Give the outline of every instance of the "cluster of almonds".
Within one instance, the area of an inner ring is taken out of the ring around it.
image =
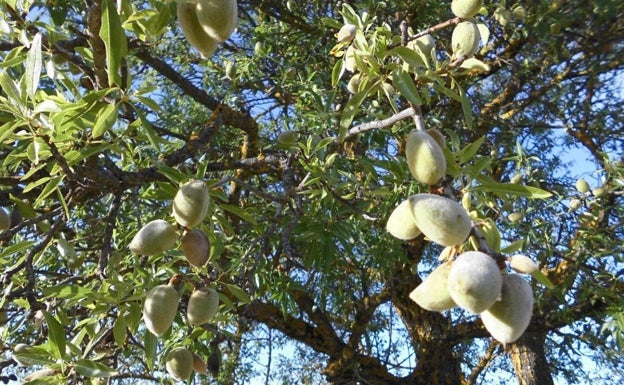
[[[190,229],[199,225],[205,218],[208,212],[210,198],[206,183],[198,180],[190,180],[180,187],[173,200],[172,210],[176,223],[186,231],[180,240],[180,248],[190,264],[200,267],[207,262],[210,250],[210,243],[206,234],[200,229]],[[168,283],[156,286],[148,291],[143,308],[143,319],[148,330],[156,336],[162,336],[171,326],[177,313],[180,297],[176,289],[181,280],[179,276],[174,276]],[[179,237],[177,226],[158,218],[146,224],[140,229],[129,244],[130,251],[138,255],[152,255],[164,252],[174,247]],[[219,294],[211,287],[199,287],[191,293],[187,306],[187,323],[192,326],[205,324],[215,316],[219,303]],[[167,371],[178,380],[187,380],[194,370],[201,373],[206,372],[206,363],[200,356],[183,347],[178,347],[168,353],[165,360]]]
[[[442,311],[458,306],[472,313],[479,314],[486,328],[493,337],[504,344],[515,341],[526,329],[531,319],[533,303],[533,294],[530,284],[517,274],[505,274],[492,256],[479,251],[466,251],[451,261],[445,262],[439,266],[417,287],[410,294],[410,298],[423,308],[432,311]],[[411,196],[396,207],[387,220],[386,229],[394,237],[404,240],[410,240],[422,234],[432,241],[446,247],[452,249],[463,244],[471,233],[472,223],[469,213],[458,202],[446,197],[421,192]],[[407,137],[405,151],[409,169],[413,177],[420,183],[433,185],[446,175],[446,162],[443,151],[446,144],[443,135],[437,130],[413,130]],[[529,274],[537,270],[537,265],[528,257],[521,255],[510,257],[510,267],[518,272]]]
[[[451,7],[453,14],[462,20],[454,28],[451,38],[452,59],[462,59],[461,68],[480,70],[487,70],[487,65],[473,58],[474,54],[478,51],[480,42],[482,38],[478,25],[474,18],[480,11],[483,4],[483,0],[452,0]],[[355,45],[351,43],[344,52],[344,65],[346,70],[354,74],[350,79],[347,85],[347,90],[352,94],[357,93],[362,79],[362,74],[357,72],[357,64],[356,57],[359,53]],[[419,54],[426,61],[430,58],[435,58],[436,41],[429,33],[414,39],[409,40],[407,47]],[[335,34],[338,44],[345,44],[354,40],[357,33],[357,27],[352,24],[346,24]],[[383,83],[382,86],[385,93],[389,95],[394,94],[394,87],[389,83]]]
[[[177,16],[183,33],[188,42],[195,48],[205,57],[209,57],[216,51],[218,43],[227,40],[234,30],[238,19],[237,0],[177,0]]]

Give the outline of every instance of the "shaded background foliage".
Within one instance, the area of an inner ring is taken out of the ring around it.
[[[175,2],[166,1],[2,1],[0,124],[0,205],[12,209],[13,228],[0,233],[2,276],[2,377],[23,376],[35,369],[18,367],[10,352],[17,342],[35,346],[28,355],[39,365],[59,372],[41,382],[96,383],[101,375],[110,383],[167,382],[160,357],[174,346],[185,345],[207,358],[218,353],[223,359],[219,376],[195,376],[194,383],[249,383],[252,378],[267,383],[473,383],[517,377],[520,383],[588,383],[588,379],[620,384],[622,377],[622,192],[624,186],[622,104],[622,3],[618,1],[522,1],[526,15],[518,15],[515,2],[486,2],[490,40],[477,56],[491,67],[487,72],[471,76],[447,72],[440,83],[449,90],[453,76],[469,96],[470,115],[463,103],[437,91],[422,108],[426,126],[444,131],[453,155],[485,137],[457,173],[443,182],[459,196],[469,192],[473,210],[497,223],[504,247],[514,245],[537,260],[557,288],[547,289],[535,282],[536,304],[528,335],[507,351],[491,340],[478,319],[459,310],[441,314],[422,311],[406,296],[436,264],[440,248],[421,239],[402,243],[385,233],[385,220],[393,208],[409,195],[428,190],[412,180],[404,161],[402,143],[414,124],[409,119],[338,140],[351,96],[346,89],[348,73],[332,86],[332,70],[341,59],[330,55],[338,26],[343,24],[342,2],[240,1],[238,31],[209,59],[201,58],[184,40],[175,19]],[[155,218],[171,219],[170,204],[179,183],[198,177],[209,183],[212,200],[209,217],[202,225],[213,245],[207,269],[190,268],[178,250],[147,258],[130,255],[126,245],[142,225]],[[183,323],[184,304],[172,330],[159,341],[145,331],[141,319],[141,304],[148,289],[177,273],[188,279],[181,291],[187,297],[193,284],[208,278],[221,293],[222,307],[213,324],[192,330]],[[399,38],[402,20],[417,32],[452,18],[448,1],[348,1],[360,17],[367,13],[378,39]],[[105,41],[98,37],[103,5],[118,7],[127,47],[115,86],[110,82]],[[409,105],[401,94],[389,98],[376,89],[363,101],[348,128],[390,117]],[[474,188],[485,180],[539,187],[554,194],[548,199],[530,199]],[[41,38],[41,78],[36,91],[29,92],[33,51],[28,49],[38,33]],[[608,191],[601,197],[577,192],[574,186],[579,175]],[[440,62],[448,59],[451,28],[435,31]],[[279,146],[276,136],[291,129],[300,135],[293,147]],[[57,246],[64,238],[76,251],[79,263],[70,262]],[[518,368],[532,359],[540,373],[527,374]],[[572,198],[582,199],[582,207],[574,211],[567,206]],[[525,218],[514,224],[506,217],[520,211]],[[391,80],[389,69],[375,75]]]

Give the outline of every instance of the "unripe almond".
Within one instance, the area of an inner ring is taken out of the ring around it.
[[[454,15],[463,18],[469,18],[475,16],[479,11],[483,4],[483,0],[453,0],[451,4],[451,9]]]
[[[2,231],[10,229],[11,225],[11,218],[9,213],[5,208],[1,207],[0,208],[0,231]]]
[[[493,258],[486,254],[478,251],[469,251],[463,253],[456,258],[450,269],[448,279],[448,289],[451,296],[458,306],[470,312],[477,314],[482,312],[494,304],[501,297],[502,279],[501,272]]]
[[[437,267],[424,279],[422,283],[418,286],[409,294],[409,298],[425,309],[431,311],[441,311],[449,309],[457,305],[450,295],[447,282],[451,264],[444,263]]]
[[[513,212],[508,215],[508,219],[512,222],[515,223],[521,221],[524,217],[524,215],[520,212]]]
[[[189,379],[193,370],[193,354],[189,349],[180,347],[172,349],[168,354],[167,353],[165,366],[168,373],[177,380],[184,381]]]
[[[198,373],[203,374],[207,372],[207,364],[206,362],[202,357],[195,353],[193,353],[193,370]]]
[[[196,10],[197,5],[195,0],[177,0],[177,17],[182,31],[189,44],[198,50],[205,57],[209,57],[216,51],[218,43],[216,39],[205,33],[199,22]]]
[[[59,372],[58,370],[54,369],[49,369],[45,368],[47,369],[41,369],[34,372],[25,377],[24,378],[24,383],[28,383],[35,380],[53,376]],[[50,383],[50,379],[47,379],[49,380],[42,382],[45,383]]]
[[[361,74],[357,74],[353,75],[350,79],[347,85],[347,89],[351,94],[355,94],[358,92],[360,83],[361,83]]]
[[[206,263],[209,257],[210,251],[210,243],[208,238],[204,232],[200,229],[195,229],[188,232],[181,238],[180,247],[189,263],[195,266],[200,267]]]
[[[576,188],[579,192],[584,193],[586,193],[590,191],[590,187],[588,183],[584,179],[580,178],[576,181]]]
[[[197,6],[196,8],[198,19],[205,33],[218,41],[224,41],[228,39],[236,27],[238,15],[237,4],[237,0],[197,0]]]
[[[531,258],[525,255],[518,254],[510,257],[509,262],[510,262],[510,266],[515,272],[525,274],[531,274],[540,268],[538,266]]]
[[[504,344],[510,343],[516,340],[524,333],[530,322],[532,314],[533,302],[533,295],[531,287],[528,282],[518,275],[514,274],[510,274],[502,276],[503,282],[502,289],[501,300],[496,302],[486,310],[480,314],[483,323],[488,331],[495,339]]]
[[[431,35],[427,34],[425,35],[413,40],[411,40],[407,43],[407,47],[415,51],[420,51],[424,56],[430,57],[432,52],[435,48],[435,40]]]
[[[29,347],[30,346],[24,343],[19,343],[14,346],[13,351],[13,358],[19,365],[24,366],[28,366],[31,364],[28,360],[21,357],[19,356],[22,354],[27,353]]]
[[[348,71],[352,73],[355,72],[356,62],[355,57],[356,49],[351,45],[350,45],[345,52],[344,58],[345,62],[345,67]]]
[[[341,28],[336,34],[335,36],[338,42],[348,42],[352,41],[355,37],[356,33],[357,30],[355,25],[351,24],[346,24],[341,27]]]
[[[579,199],[575,199],[577,198],[570,200],[569,205],[570,209],[575,210],[579,209],[582,205],[582,201]]]
[[[278,143],[287,146],[291,146],[295,144],[297,142],[298,138],[298,133],[295,131],[286,131],[281,133],[280,133],[277,138]]]
[[[191,179],[180,187],[173,201],[173,215],[178,223],[183,226],[190,228],[194,227],[201,223],[205,218],[208,211],[210,199],[209,193],[205,182],[198,180]]]
[[[173,247],[178,237],[178,234],[175,226],[164,220],[160,219],[156,219],[148,223],[141,228],[133,238],[129,245],[129,249],[135,254],[148,256],[160,253],[170,249]]]
[[[592,189],[592,195],[594,195],[596,197],[601,197],[606,195],[607,194],[607,190],[603,187],[597,187]]]
[[[429,185],[433,185],[439,180],[446,175],[446,159],[440,146],[432,136],[423,131],[416,130],[412,130],[408,136],[406,142],[405,153],[409,169],[412,175],[418,182]]]
[[[446,146],[446,140],[443,134],[438,130],[434,128],[424,131],[429,135],[437,142],[441,149],[444,149]]]
[[[147,293],[143,309],[143,316],[147,329],[155,335],[160,336],[166,332],[170,328],[172,324],[178,309],[179,297],[174,287],[166,284],[162,284],[150,289]]]
[[[187,308],[187,320],[190,325],[201,325],[211,320],[215,315],[218,309],[219,301],[219,295],[214,289],[207,287],[203,287],[196,290],[190,295]]]
[[[432,241],[445,246],[453,246],[458,245],[464,242],[468,236],[471,230],[471,220],[466,210],[458,203],[448,198],[431,194],[416,194],[409,197],[411,203],[412,215],[417,226],[424,235]]]
[[[421,232],[415,222],[413,217],[409,199],[405,200],[396,207],[391,214],[386,224],[386,230],[393,236],[402,240],[408,240],[417,237]]]
[[[451,45],[454,57],[456,58],[464,55],[467,57],[472,57],[477,52],[480,40],[480,34],[477,25],[472,21],[463,21],[456,25],[453,31],[451,39]]]

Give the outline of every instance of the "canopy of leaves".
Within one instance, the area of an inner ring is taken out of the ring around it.
[[[0,382],[21,379],[37,370],[47,370],[32,384],[173,383],[163,364],[167,351],[184,345],[209,362],[209,374],[194,374],[190,383],[246,384],[256,377],[268,383],[405,384],[468,383],[517,377],[523,383],[584,383],[587,377],[618,385],[624,378],[621,355],[624,344],[624,158],[624,94],[624,4],[619,0],[487,1],[477,18],[482,39],[476,58],[454,57],[450,41],[453,28],[460,20],[452,15],[449,1],[311,1],[239,0],[237,31],[208,59],[192,48],[181,33],[174,0],[118,0],[58,1],[2,0],[0,4],[0,205],[6,209],[11,223],[0,234]],[[457,308],[440,314],[423,310],[407,296],[439,262],[441,247],[421,236],[402,242],[386,232],[385,225],[390,212],[408,196],[428,191],[462,201],[475,222],[475,235],[459,249],[487,249],[504,265],[506,257],[520,252],[538,261],[541,273],[530,280],[536,297],[531,324],[519,342],[504,347],[490,337],[478,317]],[[207,217],[200,226],[212,243],[207,265],[190,266],[179,247],[151,256],[135,256],[127,247],[141,226],[157,218],[175,224],[170,205],[179,187],[191,178],[206,181],[211,198]],[[414,128],[438,129],[446,138],[447,177],[431,187],[414,182],[405,160],[405,136]],[[141,315],[146,291],[175,277],[181,300],[173,326],[158,339],[146,329]],[[208,284],[220,293],[220,309],[211,323],[193,327],[186,323],[186,304],[193,288]],[[432,54],[410,48],[410,42],[428,32],[437,42]],[[337,42],[335,35],[345,23],[357,27],[353,41]],[[580,176],[594,189],[583,193],[574,187]],[[359,77],[357,87],[347,87],[353,75]],[[17,344],[28,344],[26,351],[12,352]]]

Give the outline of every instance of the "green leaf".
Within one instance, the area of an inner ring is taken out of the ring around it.
[[[252,224],[256,224],[256,220],[255,220],[254,216],[237,206],[224,204],[222,204],[218,206],[226,211],[227,211],[235,215]]]
[[[42,66],[41,41],[41,33],[39,32],[34,37],[31,43],[27,58],[24,76],[25,78],[27,96],[32,99],[37,91],[39,84]]]
[[[482,191],[495,193],[500,196],[509,195],[537,199],[545,199],[551,197],[553,194],[547,191],[534,187],[515,184],[501,183],[495,182],[488,180],[482,176],[477,176],[476,179],[482,183],[482,185],[471,188],[472,191]]]
[[[467,145],[462,149],[458,152],[456,156],[459,164],[462,164],[474,158],[474,157],[485,140],[485,136],[482,136],[473,142]]]
[[[422,105],[422,100],[420,96],[417,88],[410,74],[402,69],[399,69],[392,72],[392,80],[395,87],[399,90],[400,94],[404,97],[411,103],[418,105]]]
[[[28,347],[25,351],[17,353],[13,353],[19,360],[25,364],[30,365],[37,365],[48,366],[53,364],[56,360],[51,357],[49,352],[46,350],[45,345]]]
[[[117,13],[115,5],[112,0],[102,0],[102,22],[99,34],[105,44],[106,52],[106,57],[109,85],[114,86],[122,86],[120,72],[121,64],[127,53],[127,43],[125,34],[118,14]]]
[[[395,55],[400,57],[404,61],[411,67],[415,68],[426,67],[426,64],[421,57],[416,51],[411,49],[404,46],[401,46],[386,52],[385,56],[391,55]]]
[[[537,270],[532,273],[531,274],[532,277],[539,282],[549,289],[555,289],[555,285],[539,270]]]
[[[369,93],[370,89],[372,85],[368,83],[365,88],[352,96],[346,104],[343,111],[340,123],[340,129],[339,140],[341,141],[346,135],[356,115],[360,111],[359,107]]]
[[[249,297],[245,291],[238,286],[231,284],[225,284],[225,285],[232,294],[233,295],[240,301],[246,304],[250,303],[251,301]]]
[[[145,357],[145,361],[147,368],[151,371],[154,369],[156,360],[158,344],[158,339],[155,335],[150,332],[146,330],[144,334]]]
[[[106,131],[110,130],[116,121],[118,116],[118,109],[116,104],[112,103],[111,104],[107,104],[98,112],[93,128],[92,134],[93,138],[98,138],[102,136]]]
[[[46,311],[43,311],[47,326],[48,330],[48,340],[52,351],[51,352],[54,357],[58,359],[63,359],[65,354],[66,340],[65,329],[61,324],[53,315]]]
[[[473,121],[472,106],[471,102],[463,88],[458,84],[456,84],[458,88],[461,99],[461,104],[465,119],[468,130],[473,128]]]
[[[116,343],[119,347],[123,347],[125,343],[126,335],[127,328],[124,315],[119,314],[118,315],[113,326],[113,333],[114,339]]]
[[[79,375],[87,377],[110,377],[118,374],[119,372],[101,363],[94,361],[84,359],[80,359],[74,362],[74,368]]]
[[[511,254],[516,252],[522,249],[524,245],[524,239],[519,239],[506,246],[505,248],[501,249],[501,253],[506,254]]]
[[[36,207],[39,207],[45,198],[55,191],[58,187],[58,185],[62,182],[63,178],[64,177],[59,176],[52,178],[46,185],[42,191],[35,201],[33,205]]]
[[[88,298],[92,300],[96,300],[102,297],[90,289],[86,287],[78,285],[73,285],[65,284],[61,285],[46,287],[41,289],[43,297],[49,297],[61,299],[81,299]]]
[[[0,74],[0,87],[5,94],[14,102],[18,104],[22,104],[21,101],[21,92],[17,86],[14,80],[8,75],[6,71],[2,71]]]

